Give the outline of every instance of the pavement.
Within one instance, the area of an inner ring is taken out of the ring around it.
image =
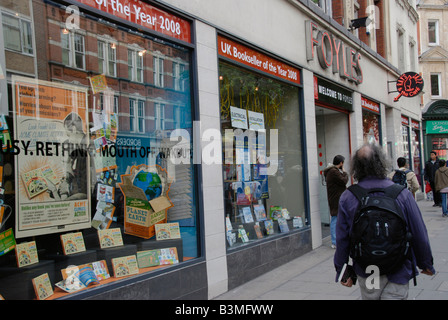
[[[335,271],[333,263],[333,258],[335,250],[330,247],[330,240],[327,236],[321,246],[308,253],[277,268],[255,279],[229,291],[215,298],[214,300],[361,300],[360,290],[358,284],[349,288],[335,282]],[[417,287],[410,281],[408,300],[448,300],[448,218],[442,217],[442,211],[440,207],[433,207],[433,201],[421,200],[417,201],[423,216],[429,235],[433,255],[436,274],[431,276],[421,274],[417,275]]]

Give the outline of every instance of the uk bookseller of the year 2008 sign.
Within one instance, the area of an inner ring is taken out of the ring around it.
[[[16,238],[86,228],[90,226],[90,188],[88,146],[89,139],[88,128],[87,90],[76,86],[51,83],[45,81],[19,77],[13,77],[14,99],[14,138],[13,143],[15,148],[16,226]]]

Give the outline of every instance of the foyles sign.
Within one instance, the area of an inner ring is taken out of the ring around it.
[[[306,20],[306,46],[307,60],[311,61],[315,59],[316,55],[320,65],[324,69],[332,68],[333,73],[339,73],[340,77],[349,81],[359,84],[363,82],[363,75],[360,63],[361,58],[361,54],[352,48],[348,46],[342,41],[326,30],[320,29],[318,25],[310,20]]]

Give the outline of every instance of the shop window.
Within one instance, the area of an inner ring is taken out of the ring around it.
[[[364,143],[379,144],[380,142],[380,120],[379,122],[380,117],[379,115],[365,110],[362,110],[363,124],[363,139]]]
[[[31,23],[27,20],[16,17],[8,14],[2,13],[3,29],[4,44],[5,48],[11,50],[16,51],[27,54],[33,54],[32,31]]]
[[[299,102],[299,92],[298,88],[220,61],[219,66],[221,117],[221,125],[223,137],[223,167],[225,203],[225,217],[228,247],[231,249],[305,228],[308,224],[305,212],[304,187]],[[252,120],[244,122],[245,117]]]
[[[184,262],[201,256],[195,168],[190,158],[193,132],[193,112],[190,87],[190,65],[193,49],[169,42],[170,38],[156,39],[150,34],[141,34],[105,19],[92,19],[89,14],[79,16],[79,28],[75,30],[60,30],[66,16],[65,6],[42,0],[34,0],[33,5],[36,25],[29,25],[30,29],[43,28],[35,42],[48,46],[48,57],[39,57],[41,66],[33,77],[20,76],[11,60],[7,75],[9,112],[0,116],[0,296],[8,300],[37,298],[33,285],[52,289],[53,293],[39,298],[54,299],[69,295],[87,296],[119,287],[124,276],[131,283],[136,276],[139,281],[176,269]],[[3,16],[3,33],[12,49],[25,50],[22,33],[26,20]],[[150,62],[157,57],[162,83],[155,89],[151,77],[144,79],[144,61]],[[174,73],[163,73],[163,60],[177,61],[183,65],[176,74],[184,83],[184,90],[174,90]],[[174,127],[188,138],[177,144],[170,140]],[[185,157],[181,163],[173,161],[171,148]],[[14,149],[10,141],[18,141],[20,146]],[[170,87],[163,88],[163,77]]]

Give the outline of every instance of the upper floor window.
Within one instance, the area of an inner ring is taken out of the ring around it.
[[[144,52],[135,50],[129,49],[128,50],[128,74],[129,80],[139,82],[143,82],[143,53]]]
[[[28,21],[9,14],[2,13],[2,25],[3,29],[4,45],[6,49],[12,50],[27,54],[33,54],[32,31],[31,23]]]
[[[85,40],[83,35],[75,33],[67,32],[65,28],[61,33],[62,58],[62,61],[65,65],[81,69],[85,69]]]
[[[154,85],[158,86],[159,87],[164,87],[164,79],[163,75],[164,69],[164,60],[163,58],[154,56],[153,60],[154,70]]]
[[[156,119],[155,125],[155,129],[158,130],[165,130],[165,104],[159,103],[155,103],[155,121]]]
[[[405,62],[406,64],[405,57],[405,50],[404,35],[404,31],[401,27],[397,29],[397,47],[398,69],[399,69],[403,71],[405,68]]]
[[[431,97],[434,98],[440,98],[441,96],[441,74],[437,73],[434,73],[430,75],[431,87]]]
[[[130,98],[130,107],[129,111],[130,123],[130,131],[133,132],[143,133],[145,130],[145,102],[142,100]]]
[[[116,76],[116,48],[115,44],[111,44],[104,41],[98,41],[98,57],[99,69],[99,73],[114,77]]]
[[[332,14],[332,0],[310,0],[317,5],[329,15],[331,16]]]
[[[173,73],[174,85],[174,89],[179,91],[183,91],[185,90],[185,86],[183,77],[182,76],[185,70],[185,65],[177,62],[173,62]]]
[[[439,43],[439,24],[438,20],[429,20],[428,23],[428,41],[430,45],[438,45]]]

